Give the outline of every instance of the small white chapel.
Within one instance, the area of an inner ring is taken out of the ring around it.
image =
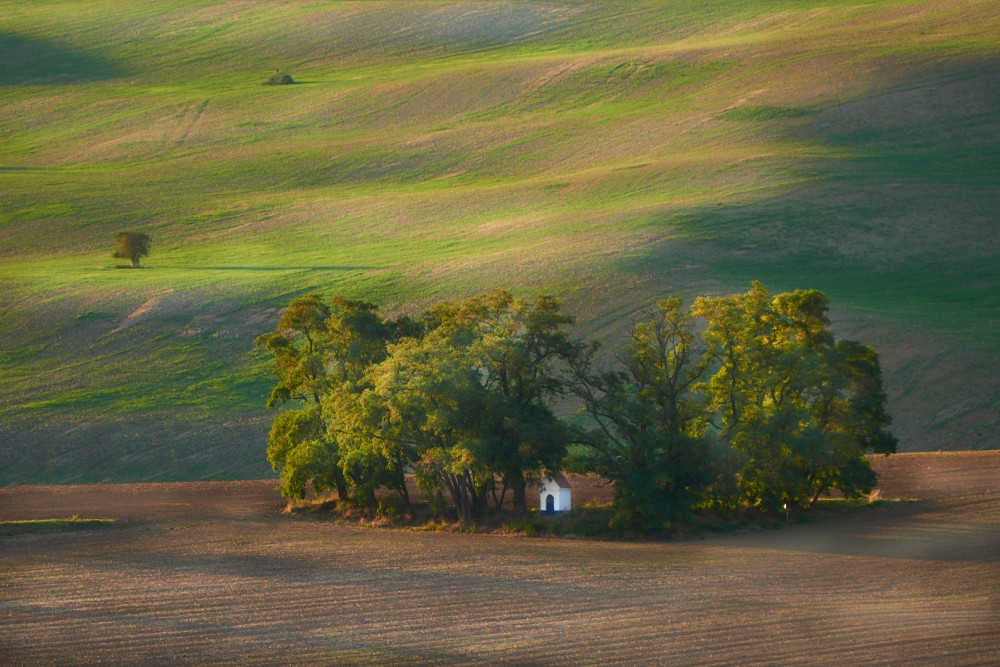
[[[539,506],[541,514],[557,514],[571,509],[571,487],[568,481],[562,473],[555,473],[541,480],[540,491],[540,501]]]

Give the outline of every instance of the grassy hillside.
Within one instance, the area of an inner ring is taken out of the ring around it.
[[[267,474],[262,448],[270,416],[262,408],[270,380],[251,340],[273,325],[289,297],[311,291],[367,298],[402,311],[499,286],[564,295],[586,334],[614,341],[631,314],[666,292],[688,295],[744,290],[756,278],[774,291],[815,286],[831,295],[838,331],[880,348],[902,449],[995,448],[1000,404],[996,211],[1000,210],[1000,18],[992,1],[830,0],[531,2],[123,2],[81,2],[0,2],[0,423],[1,482],[229,478]],[[115,230],[147,231],[155,247],[141,271],[121,270],[110,256]],[[291,71],[298,85],[260,86],[275,69]]]

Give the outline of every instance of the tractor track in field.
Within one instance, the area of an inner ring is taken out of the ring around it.
[[[183,146],[204,116],[210,103],[210,99],[205,99],[199,102],[189,102],[184,104],[178,113],[172,117],[170,126],[165,129],[159,144],[164,147],[171,146],[176,147]]]

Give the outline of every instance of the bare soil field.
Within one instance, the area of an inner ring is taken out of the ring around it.
[[[904,454],[876,460],[882,497],[908,499],[823,520],[715,537],[668,542],[608,542],[355,527],[312,517],[284,517],[274,481],[0,488],[0,520],[80,516],[118,519],[111,527],[0,534],[0,664],[445,664],[478,665],[734,664],[995,665],[1000,651],[1000,451],[939,454]],[[607,490],[577,479],[581,493],[598,497]]]

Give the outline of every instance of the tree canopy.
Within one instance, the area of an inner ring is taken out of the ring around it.
[[[705,369],[691,315],[682,311],[680,298],[667,298],[635,323],[615,369],[594,372],[592,358],[598,347],[591,345],[585,354],[578,355],[572,367],[575,389],[594,427],[578,437],[587,450],[581,460],[583,470],[592,471],[614,481],[615,520],[624,527],[641,530],[663,528],[701,499],[708,480],[705,401],[696,391]]]
[[[542,296],[532,306],[502,291],[466,300],[439,304],[417,321],[407,318],[384,320],[372,304],[335,299],[328,305],[315,295],[293,299],[275,331],[258,337],[257,345],[274,356],[277,378],[268,406],[291,402],[299,406],[277,418],[269,438],[268,459],[282,474],[284,494],[301,497],[310,481],[316,490],[335,488],[342,499],[373,508],[378,487],[396,492],[407,509],[411,508],[405,473],[413,473],[425,493],[452,507],[464,524],[473,524],[502,505],[509,490],[515,511],[524,512],[526,486],[546,471],[558,470],[566,451],[568,431],[551,410],[551,400],[564,391],[555,366],[573,347],[564,328],[571,323],[557,300]]]
[[[115,234],[114,240],[116,248],[112,256],[116,258],[129,259],[132,268],[140,268],[140,257],[148,256],[152,243],[151,237],[144,233],[133,231],[120,231]]]
[[[570,336],[573,319],[552,296],[525,302],[504,291],[438,304],[418,318],[385,319],[373,303],[312,295],[292,299],[274,331],[258,337],[257,346],[272,356],[277,378],[267,406],[285,406],[272,425],[267,455],[289,497],[334,489],[342,502],[375,510],[389,493],[406,512],[414,511],[407,478],[413,479],[434,512],[473,525],[499,510],[508,498],[515,514],[526,511],[526,487],[565,466],[602,476],[614,484],[614,523],[627,530],[658,531],[698,510],[778,512],[788,504],[808,507],[834,488],[850,498],[871,492],[876,478],[865,456],[895,451],[877,352],[860,342],[836,340],[830,329],[828,298],[814,289],[771,295],[757,282],[745,294],[697,298],[688,310],[677,297],[664,298],[632,323],[625,344],[612,362],[598,363],[600,345]],[[580,408],[568,421],[555,416],[556,402]]]
[[[738,495],[721,501],[734,507],[739,501],[773,514],[787,504],[808,506],[833,487],[848,497],[857,497],[873,490],[876,477],[864,457],[868,452],[894,453],[897,440],[885,429],[889,424],[877,353],[869,347],[853,341],[835,342],[827,315],[829,306],[826,296],[817,290],[800,290],[771,297],[757,281],[746,294],[695,299],[693,314],[706,320],[706,354],[716,368],[705,390],[718,439],[740,455],[742,462],[737,474]]]

